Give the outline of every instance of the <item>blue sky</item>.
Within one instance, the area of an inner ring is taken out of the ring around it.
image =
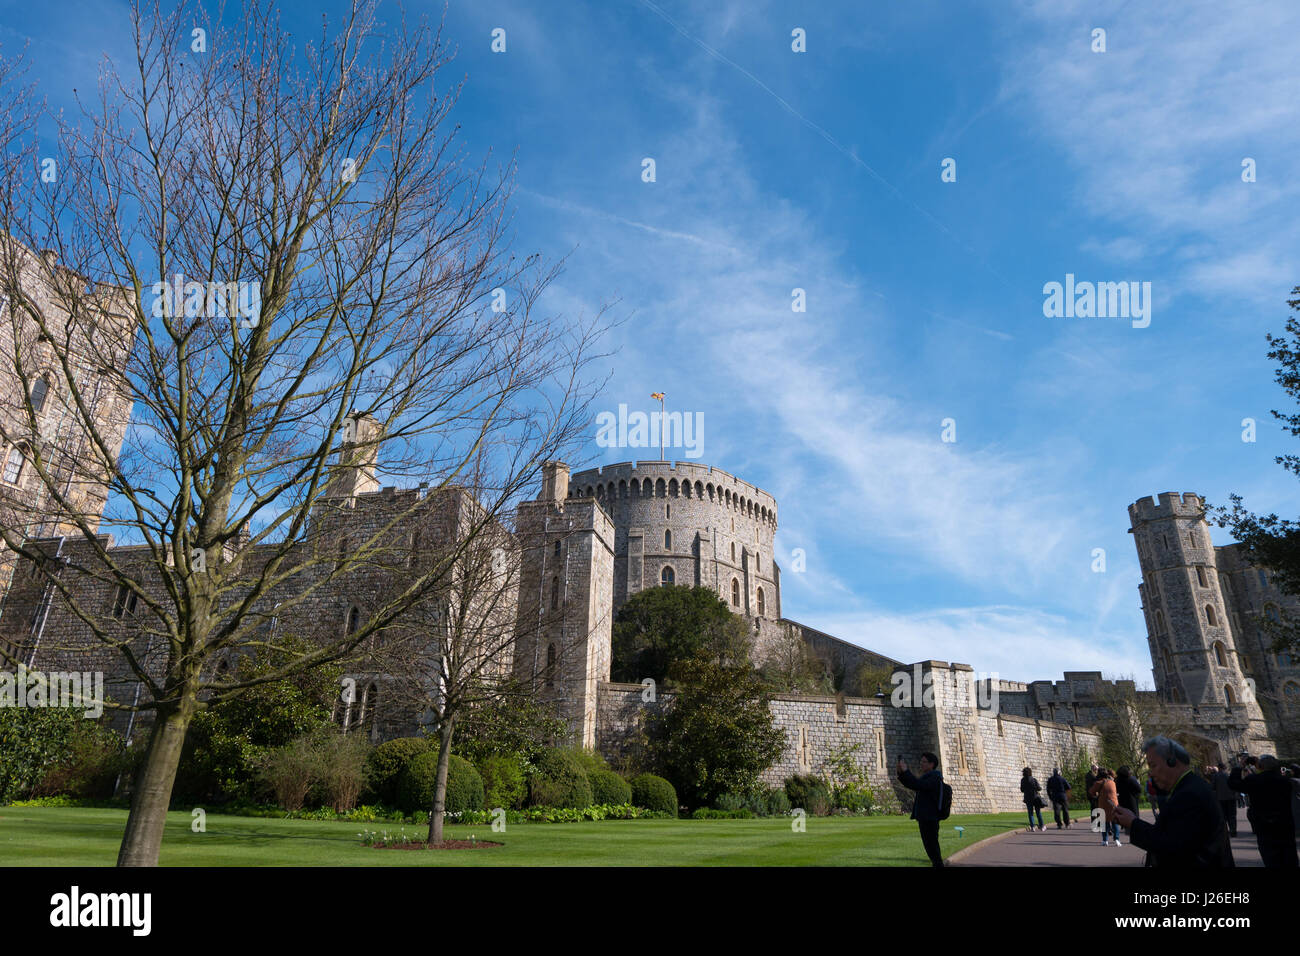
[[[665,391],[669,409],[704,413],[704,460],[762,487],[779,501],[784,614],[901,659],[947,658],[1016,680],[1059,679],[1063,669],[1094,669],[1151,682],[1126,505],[1158,491],[1198,491],[1218,503],[1236,491],[1256,510],[1296,513],[1295,483],[1271,459],[1294,448],[1268,413],[1286,400],[1274,381],[1263,334],[1283,328],[1300,248],[1300,72],[1293,63],[1300,8],[1292,3],[1042,2],[863,4],[617,0],[533,3],[451,2],[445,36],[460,49],[450,72],[468,78],[456,115],[471,155],[518,156],[517,249],[570,259],[546,304],[573,313],[618,298],[610,383],[594,410],[655,410],[650,392]],[[0,4],[0,45],[10,55],[29,39],[33,75],[52,102],[71,104],[71,86],[93,89],[97,56],[128,51],[124,4]],[[1149,328],[1116,318],[1045,318],[1043,286],[1070,273],[1080,280],[1150,282],[1154,301]],[[301,37],[342,3],[283,3],[285,24]],[[587,465],[658,455],[656,451],[597,448],[594,424]],[[1257,442],[1242,442],[1242,419],[1258,421]],[[807,52],[791,51],[792,29],[806,30]],[[1256,160],[1257,182],[1241,181],[1243,158]],[[492,29],[506,30],[506,52],[491,52]],[[941,162],[956,159],[957,181],[941,182]],[[807,312],[791,311],[792,289],[805,289]],[[806,572],[790,571],[793,548],[806,551]],[[1106,572],[1092,572],[1093,548],[1106,549]],[[442,5],[410,3],[407,11],[438,16]],[[941,441],[943,419],[956,420],[956,442]],[[1094,28],[1106,29],[1106,52],[1092,51]],[[656,182],[641,180],[645,157],[656,160]]]

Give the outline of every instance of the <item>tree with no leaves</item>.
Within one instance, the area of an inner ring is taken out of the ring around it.
[[[457,90],[442,83],[448,58],[439,34],[422,24],[378,23],[371,3],[361,3],[313,40],[288,36],[266,3],[251,2],[237,27],[223,28],[194,4],[131,10],[136,57],[126,66],[105,62],[99,92],[80,96],[80,117],[48,116],[58,129],[56,178],[42,181],[34,131],[42,106],[1,71],[0,105],[12,107],[0,132],[4,171],[0,189],[0,294],[6,297],[2,375],[20,388],[0,415],[1,439],[27,448],[22,480],[44,503],[9,501],[2,529],[6,547],[33,563],[49,595],[77,619],[93,651],[110,651],[144,690],[129,706],[152,714],[146,757],[137,774],[118,865],[156,865],[179,755],[193,714],[219,700],[372,646],[476,564],[480,535],[488,536],[546,459],[562,457],[585,427],[592,386],[586,378],[605,313],[567,322],[541,313],[540,297],[557,272],[535,258],[513,259],[507,229],[512,177],[467,165],[450,126]],[[217,673],[216,661],[266,644],[281,619],[311,619],[313,604],[343,576],[390,561],[428,498],[459,487],[473,475],[474,513],[402,587],[384,589],[346,628],[320,627],[311,649],[254,678]],[[370,485],[357,486],[358,466],[370,463],[395,483],[429,488],[339,551],[324,514]],[[27,533],[50,507],[77,546],[54,561]],[[93,584],[118,590],[134,612],[132,626],[85,596]],[[39,364],[60,423],[50,445],[45,409],[33,409],[32,381]],[[75,474],[55,467],[54,444],[76,441]],[[108,487],[102,522],[75,488]],[[91,380],[115,382],[125,402],[87,390]],[[108,531],[133,547],[109,548]]]

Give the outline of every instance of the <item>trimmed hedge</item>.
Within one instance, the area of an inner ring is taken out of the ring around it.
[[[509,810],[522,807],[528,792],[526,777],[517,759],[505,756],[488,756],[477,767],[483,779],[485,790],[485,807],[490,810],[498,807]]]
[[[593,804],[592,788],[589,779],[581,763],[572,752],[561,750],[548,750],[541,753],[536,761],[537,771],[528,777],[528,805],[581,809]]]
[[[654,811],[670,813],[676,818],[679,807],[676,790],[669,781],[657,775],[645,773],[630,780],[633,804]]]
[[[591,785],[594,805],[622,805],[632,803],[632,789],[630,785],[623,777],[611,770],[597,769],[588,773]]]
[[[416,757],[429,751],[434,743],[430,738],[419,737],[396,738],[380,744],[368,755],[367,762],[369,792],[381,803],[388,805],[396,805],[398,782],[402,773]]]
[[[437,775],[438,751],[429,750],[413,758],[399,778],[397,790],[399,808],[410,813],[428,812],[432,807]],[[445,812],[458,813],[467,810],[480,810],[484,808],[484,787],[482,778],[474,767],[465,759],[452,754],[450,758],[445,797]]]
[[[812,775],[795,775],[785,779],[785,791],[792,808],[802,808],[808,815],[825,815],[829,813],[833,804],[830,790],[827,784],[822,778]]]

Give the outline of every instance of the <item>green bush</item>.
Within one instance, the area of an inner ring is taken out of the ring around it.
[[[580,760],[570,750],[548,750],[539,754],[536,761],[537,771],[528,777],[529,795],[528,800],[529,806],[542,806],[581,809],[591,805],[593,801],[591,784]]]
[[[494,755],[487,757],[477,766],[485,786],[485,807],[490,810],[499,807],[505,809],[517,809],[523,806],[528,791],[526,778],[518,760],[512,757]]]
[[[7,803],[30,795],[45,775],[49,767],[66,759],[70,751],[70,742],[77,722],[84,719],[80,713],[69,708],[48,708],[0,707],[0,803]]]
[[[632,803],[632,789],[628,782],[618,774],[608,769],[597,769],[588,772],[592,790],[594,805],[620,805]]]
[[[827,815],[833,805],[829,788],[822,778],[812,775],[800,775],[796,774],[785,781],[785,790],[792,808],[800,808],[810,815]]]
[[[398,807],[411,813],[429,812],[433,805],[439,753],[431,749],[413,758],[399,778],[398,791]],[[457,813],[467,810],[481,810],[484,806],[484,787],[482,778],[471,763],[452,753],[450,760],[446,785],[444,810],[449,813]]]
[[[49,767],[31,794],[36,797],[61,795],[90,800],[104,800],[112,797],[118,775],[130,769],[130,761],[124,739],[112,729],[92,720],[81,719],[74,724],[68,738],[65,756]]]
[[[662,777],[648,773],[639,775],[631,780],[632,802],[635,806],[643,807],[649,810],[668,813],[677,816],[679,807],[677,794],[671,783]]]
[[[748,808],[741,808],[726,810],[711,808],[698,808],[690,814],[690,819],[751,819],[755,814]]]
[[[738,811],[746,806],[746,799],[741,795],[733,793],[722,793],[714,802],[713,808],[719,811],[728,812]]]
[[[395,738],[380,744],[371,751],[367,759],[368,790],[381,804],[396,805],[398,781],[402,773],[414,758],[432,749],[436,749],[436,744],[431,739],[422,737]]]
[[[789,814],[792,808],[788,795],[783,788],[774,788],[767,793],[766,806],[767,814],[773,816]]]

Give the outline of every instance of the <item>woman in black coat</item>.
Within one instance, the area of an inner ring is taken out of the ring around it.
[[[1131,811],[1136,815],[1140,813],[1139,804],[1142,793],[1142,785],[1132,773],[1128,766],[1120,766],[1116,779],[1117,799],[1119,805]]]
[[[1037,830],[1043,832],[1044,828],[1041,808],[1042,800],[1039,794],[1042,788],[1038,782],[1032,775],[1031,768],[1024,767],[1020,787],[1029,817],[1029,828],[1031,833],[1035,830],[1034,818],[1037,813]]]

